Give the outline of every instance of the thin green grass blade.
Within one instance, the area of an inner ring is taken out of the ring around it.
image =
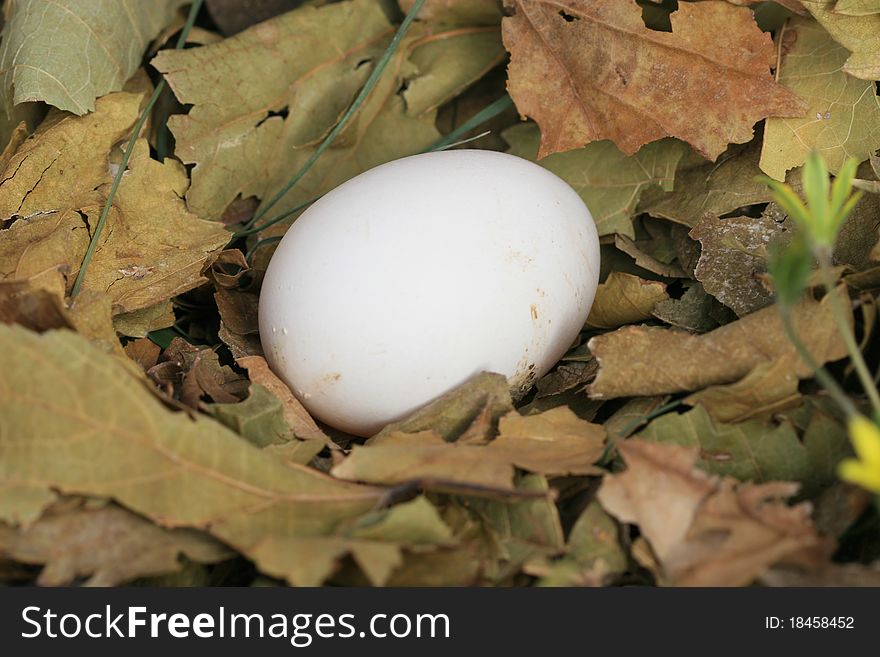
[[[441,150],[453,144],[463,136],[472,130],[498,115],[513,105],[512,99],[506,94],[481,110],[461,125],[440,139],[429,147],[426,152]]]
[[[332,144],[364,102],[376,85],[387,65],[396,51],[419,11],[426,0],[417,0],[404,19],[389,45],[377,63],[361,90],[344,115],[296,174],[264,205],[258,210],[243,229],[250,229],[303,178],[327,148]]]

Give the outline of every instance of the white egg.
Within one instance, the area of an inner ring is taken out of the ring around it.
[[[412,156],[378,166],[344,183],[313,204],[289,229],[273,255],[264,279],[259,306],[260,335],[268,363],[313,415],[333,427],[361,436],[372,435],[388,423],[399,419],[484,370],[505,374],[515,396],[522,394],[558,361],[582,329],[597,289],[600,256],[597,230],[583,201],[563,180],[532,162],[508,154],[477,150],[453,150]]]

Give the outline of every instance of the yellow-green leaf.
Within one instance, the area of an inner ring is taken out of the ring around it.
[[[779,82],[807,100],[810,108],[803,118],[768,118],[765,126],[760,166],[765,173],[778,180],[784,179],[787,170],[803,165],[810,150],[819,150],[829,170],[835,174],[850,156],[862,162],[880,146],[880,99],[877,95],[874,81],[856,78],[843,70],[849,53],[846,48],[835,42],[823,27],[810,18],[792,17],[782,31],[782,53],[777,74]]]
[[[0,49],[0,67],[7,112],[16,104],[31,101],[43,101],[58,108],[81,115],[94,110],[96,98],[121,89],[140,65],[148,43],[175,17],[177,9],[189,0],[51,0],[17,0],[6,5],[6,17]]]

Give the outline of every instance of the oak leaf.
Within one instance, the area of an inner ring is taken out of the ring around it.
[[[509,90],[521,115],[533,117],[541,127],[542,135],[539,157],[584,146],[591,142],[610,138],[625,154],[632,155],[644,144],[671,135],[689,143],[700,153],[713,160],[731,143],[745,143],[753,137],[753,124],[767,116],[802,116],[806,105],[795,94],[774,82],[769,70],[775,59],[770,37],[759,29],[750,10],[723,2],[682,3],[671,16],[672,33],[651,30],[644,25],[638,4],[613,0],[506,0],[505,5],[514,14],[502,20],[503,43],[510,52]]]

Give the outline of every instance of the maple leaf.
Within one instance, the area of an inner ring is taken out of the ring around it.
[[[503,40],[511,55],[509,90],[521,114],[535,119],[543,132],[538,158],[557,152],[570,150],[601,139],[611,139],[624,153],[632,155],[644,144],[670,135],[686,141],[707,158],[714,159],[731,143],[742,143],[752,139],[754,122],[769,116],[802,116],[807,106],[797,95],[774,82],[768,71],[775,58],[770,37],[759,30],[749,9],[722,2],[682,3],[671,16],[672,33],[654,31],[644,25],[637,3],[614,0],[507,0],[504,5],[515,13],[502,21]]]

